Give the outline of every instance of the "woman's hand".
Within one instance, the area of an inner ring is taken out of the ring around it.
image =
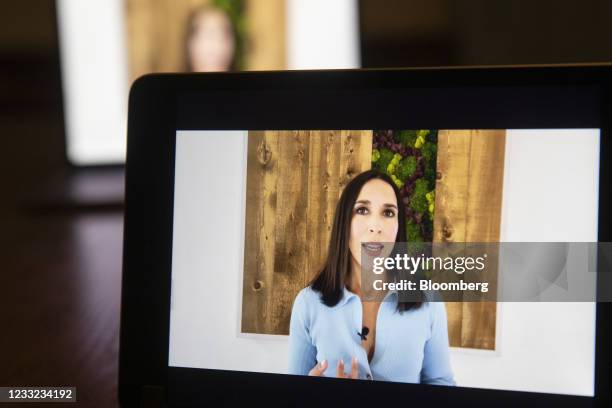
[[[351,360],[351,372],[348,376],[344,371],[345,365],[342,359],[338,362],[336,373],[336,378],[345,378],[358,379],[359,377],[357,358],[353,357]],[[328,366],[327,360],[323,360],[323,361],[314,366],[309,372],[308,376],[324,376],[324,373]]]
[[[351,359],[351,372],[348,376],[344,370],[344,361],[341,359],[338,364],[337,369],[337,377],[340,378],[347,378],[358,379],[359,377],[357,360],[356,356]]]
[[[308,375],[311,376],[324,376],[323,372],[327,369],[328,365],[328,364],[327,360],[323,360],[315,365],[309,372]]]

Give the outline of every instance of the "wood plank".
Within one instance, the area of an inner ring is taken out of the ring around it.
[[[332,180],[336,178],[339,170],[339,143],[334,143],[334,133],[326,131],[312,131],[308,134],[310,139],[309,148],[309,154],[310,160],[308,172],[308,214],[307,235],[310,244],[307,249],[308,253],[308,262],[302,285],[304,288],[321,269],[328,250],[328,246],[333,220],[334,204],[337,200],[338,190]]]
[[[270,297],[270,314],[267,318],[266,328],[268,333],[275,334],[288,334],[291,305],[296,294],[302,287],[307,265],[307,250],[308,240],[306,235],[307,219],[307,201],[309,146],[308,133],[303,131],[280,132],[279,141],[279,155],[277,194],[275,249],[273,256],[274,268],[273,296]]]
[[[496,131],[455,130],[438,132],[438,157],[437,161],[438,175],[434,221],[434,242],[499,242],[500,231],[505,137],[505,131]],[[492,302],[446,302],[448,317],[449,339],[452,346],[485,349],[495,349],[495,341],[496,304]],[[489,264],[496,264],[496,258],[488,260]],[[496,276],[496,268],[489,268],[492,274]]]
[[[247,29],[247,37],[245,53],[245,58],[248,70],[281,70],[286,68],[286,13],[285,0],[246,0],[245,5],[245,10]]]
[[[275,132],[249,132],[247,152],[247,184],[245,238],[242,316],[241,326],[242,332],[253,333],[266,332],[266,316],[270,314],[269,309],[269,298],[273,296],[274,270],[275,237],[276,233],[275,216],[277,196],[277,172],[279,156],[278,149],[278,143],[279,135]]]
[[[470,152],[470,134],[464,131],[451,131],[439,130],[438,135],[437,173],[434,221],[433,241],[438,243],[449,242],[465,242],[466,231],[464,223],[459,221],[465,219],[467,208],[467,201],[468,183],[467,176],[469,165],[468,159]],[[461,347],[463,310],[462,302],[445,302],[447,313],[450,346]],[[436,256],[444,256],[437,253]]]
[[[505,153],[505,130],[473,130],[471,140],[469,170],[470,178],[467,199],[466,224],[466,242],[499,242],[500,231],[504,161]]]
[[[211,0],[125,0],[125,22],[127,37],[128,67],[130,83],[138,77],[146,73],[155,72],[174,72],[184,70],[186,24],[189,15],[195,8],[209,4]]]
[[[359,145],[360,141],[359,141],[357,132],[344,130],[339,132],[340,134],[341,147],[340,154],[340,169],[338,181],[338,185],[340,193],[358,171],[358,161],[357,157],[360,146]]]
[[[465,242],[466,236],[466,225],[465,220],[467,216],[468,206],[469,181],[468,177],[469,171],[469,160],[471,153],[471,131],[447,131],[441,130],[438,134],[438,147],[437,170],[439,175],[436,185],[434,224],[434,242]]]
[[[252,287],[259,279],[257,254],[259,253],[259,231],[263,216],[262,200],[263,192],[263,169],[258,159],[256,146],[264,142],[264,133],[249,131],[247,142],[247,179],[245,219],[244,265],[243,278],[241,332],[255,332],[257,328],[257,320],[255,312],[258,308],[257,303],[259,297],[252,296]],[[256,284],[257,288],[260,289],[260,284]]]
[[[466,242],[499,242],[500,237],[504,158],[505,154],[505,130],[474,130],[472,133],[470,163],[470,185],[467,204],[466,221]],[[462,333],[461,342],[463,347],[482,349],[495,349],[496,315],[496,302],[464,302],[463,307]],[[497,252],[489,253],[487,273],[486,279],[491,283],[492,289],[496,289],[497,268],[490,265],[498,265]]]

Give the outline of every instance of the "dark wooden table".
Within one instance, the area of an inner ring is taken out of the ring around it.
[[[102,211],[36,206],[34,196],[42,191],[55,176],[68,170],[65,154],[58,65],[55,57],[42,56],[35,58],[4,55],[0,53],[0,137],[2,145],[0,160],[0,386],[77,386],[77,403],[61,404],[73,407],[116,407],[122,244],[122,210]],[[22,408],[29,404],[6,404]],[[28,405],[40,407],[40,403]]]
[[[117,407],[118,342],[121,280],[122,212],[46,212],[21,210],[4,219],[0,245],[1,276],[0,297],[3,306],[0,321],[2,332],[0,339],[0,386],[76,386],[78,404],[65,404],[69,406],[100,407]],[[22,407],[27,404],[9,404]]]
[[[47,0],[33,0],[26,2],[6,2],[0,15],[4,27],[0,32],[0,196],[0,386],[76,386],[78,403],[61,404],[72,407],[117,407],[118,340],[121,280],[122,211],[104,211],[53,209],[28,209],[32,194],[49,184],[49,180],[68,169],[65,150],[62,92],[54,4]],[[5,404],[15,407],[23,407],[29,404]],[[40,407],[41,403],[28,405]]]

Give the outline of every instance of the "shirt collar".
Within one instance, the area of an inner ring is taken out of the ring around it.
[[[335,306],[340,307],[344,305],[353,298],[359,298],[356,294],[350,291],[345,287],[343,289],[343,295],[339,302],[339,303]],[[388,298],[392,296],[398,296],[398,294],[396,290],[392,290],[388,291],[383,299],[383,302],[389,300]]]
[[[343,289],[343,293],[342,297],[339,302],[337,306],[339,306],[339,307],[344,305],[352,298],[357,298],[358,296],[354,293],[350,291],[345,287]]]

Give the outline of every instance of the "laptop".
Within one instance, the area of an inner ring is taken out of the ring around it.
[[[539,406],[545,405],[604,406],[610,401],[610,282],[607,256],[612,235],[609,216],[612,146],[607,137],[610,131],[611,66],[495,67],[148,75],[134,82],[129,99],[119,390],[121,406],[181,406],[259,404],[278,406],[355,405],[374,403]]]

